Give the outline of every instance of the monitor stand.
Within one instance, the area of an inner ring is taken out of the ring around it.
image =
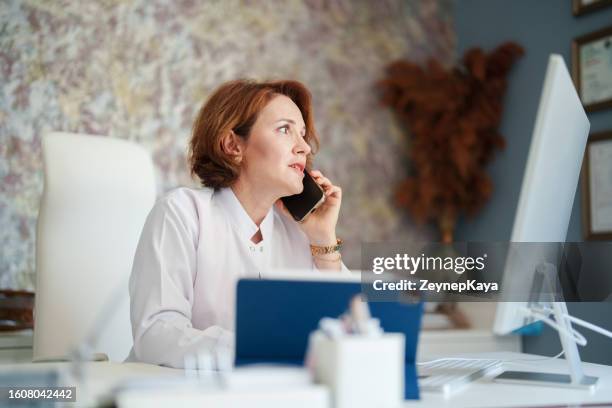
[[[562,387],[579,389],[592,390],[596,388],[598,381],[598,377],[587,376],[583,373],[581,360],[575,339],[569,333],[572,331],[571,322],[564,317],[569,313],[565,301],[556,301],[553,289],[556,276],[556,267],[549,263],[545,263],[538,266],[536,270],[536,276],[539,275],[540,279],[534,279],[544,286],[548,286],[551,295],[552,301],[547,302],[552,309],[555,322],[560,326],[561,330],[557,330],[561,341],[563,352],[569,368],[569,374],[517,371],[506,371],[494,378],[496,382]],[[534,307],[534,301],[529,306]]]

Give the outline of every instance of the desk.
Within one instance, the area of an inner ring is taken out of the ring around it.
[[[584,374],[599,377],[599,385],[593,393],[586,391],[558,388],[494,383],[490,377],[483,378],[473,383],[462,391],[455,394],[446,399],[439,394],[423,393],[421,401],[407,401],[404,407],[528,407],[567,404],[604,402],[612,404],[612,366],[584,363]],[[519,353],[497,352],[493,353],[465,354],[461,357],[484,358],[491,358],[503,360],[532,359],[538,359],[532,362],[522,361],[518,362],[504,363],[504,369],[520,371],[539,371],[555,373],[568,373],[566,362],[562,359],[549,360],[540,360],[544,357]]]
[[[521,347],[520,336],[513,335],[509,336],[497,336],[493,334],[490,328],[481,327],[482,328],[454,330],[425,330],[420,333],[419,343],[417,353],[419,359],[427,359],[432,355],[454,353],[452,354],[466,353],[508,351],[519,352]],[[11,333],[0,333],[0,364],[17,363],[23,363],[32,361],[32,330]],[[475,316],[481,322],[488,322],[487,317]],[[473,317],[475,312],[470,312]]]
[[[519,352],[521,348],[521,337],[516,335],[502,336],[495,336],[491,330],[495,317],[496,305],[484,302],[468,302],[461,304],[461,308],[469,317],[474,326],[470,329],[440,330],[421,330],[417,352],[417,359],[428,359],[431,355],[483,352],[493,352],[506,351]],[[26,363],[32,360],[33,333],[32,329],[15,332],[6,332],[0,333],[0,364],[19,363]]]
[[[599,385],[595,392],[582,391],[549,387],[541,387],[493,383],[490,378],[483,378],[446,399],[441,394],[423,393],[420,401],[406,401],[403,407],[510,407],[603,402],[612,403],[612,367],[585,363],[584,368],[585,374],[600,377]],[[294,398],[303,402],[311,401],[310,407],[325,406],[326,394],[323,387],[312,386],[300,389],[253,392],[237,392],[229,391],[188,395],[184,393],[159,395],[147,392],[135,393],[128,398],[124,398],[119,406],[134,407],[168,407],[168,400],[177,402],[180,397],[180,407],[195,406],[250,406],[260,406],[271,407],[270,399],[279,401],[283,398]],[[118,384],[128,379],[140,377],[157,378],[169,378],[182,376],[184,371],[137,363],[124,363],[86,363],[88,373],[87,400],[96,399]],[[567,372],[565,360],[540,360],[535,363],[516,362],[505,364],[507,369],[530,371]],[[509,352],[495,352],[465,355],[461,355],[476,358],[493,358],[505,360],[536,359],[543,357]],[[18,364],[0,365],[0,370],[35,370],[61,367],[66,368],[67,364],[59,363],[51,364]],[[77,399],[83,401],[79,396],[79,388],[77,388]],[[276,406],[285,406],[286,400]],[[309,406],[304,404],[293,405],[291,406]],[[316,400],[320,404],[313,404]]]

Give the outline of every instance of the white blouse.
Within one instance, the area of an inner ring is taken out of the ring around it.
[[[147,218],[136,251],[129,287],[131,307],[131,321],[134,344],[128,360],[145,362],[173,367],[183,367],[185,356],[205,349],[212,350],[218,347],[233,349],[233,340],[235,305],[235,291],[237,280],[243,277],[262,277],[276,269],[316,269],[311,256],[308,239],[295,222],[272,207],[261,224],[262,241],[255,245],[250,239],[259,229],[246,212],[230,188],[215,190],[208,188],[197,189],[177,188],[157,201]]]

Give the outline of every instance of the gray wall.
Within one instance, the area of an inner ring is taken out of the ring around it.
[[[492,240],[507,241],[510,237],[514,215],[516,208],[547,60],[550,53],[560,53],[570,67],[571,41],[575,37],[612,24],[612,7],[578,17],[573,16],[571,10],[571,0],[512,0],[457,0],[456,5],[456,27],[459,55],[472,46],[478,46],[488,50],[507,40],[516,41],[526,49],[526,54],[516,65],[510,75],[501,130],[507,141],[507,148],[498,156],[490,167],[490,173],[494,182],[494,195],[484,210],[473,220],[463,220],[459,223],[456,236],[457,240],[470,241]],[[589,341],[589,345],[581,350],[582,360],[612,364],[612,340],[583,330]],[[571,313],[612,330],[612,304],[569,304]],[[554,355],[561,349],[556,333],[546,329],[541,336],[523,338],[524,352]],[[580,194],[577,190],[567,237],[568,241],[582,241]],[[612,129],[612,109],[589,114],[592,131]]]

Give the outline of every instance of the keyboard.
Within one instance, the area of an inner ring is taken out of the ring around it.
[[[445,395],[453,393],[463,388],[469,384],[484,376],[501,371],[502,367],[502,361],[491,359],[465,360],[442,359],[434,362],[418,366],[419,389],[423,391],[436,392],[444,393]]]

